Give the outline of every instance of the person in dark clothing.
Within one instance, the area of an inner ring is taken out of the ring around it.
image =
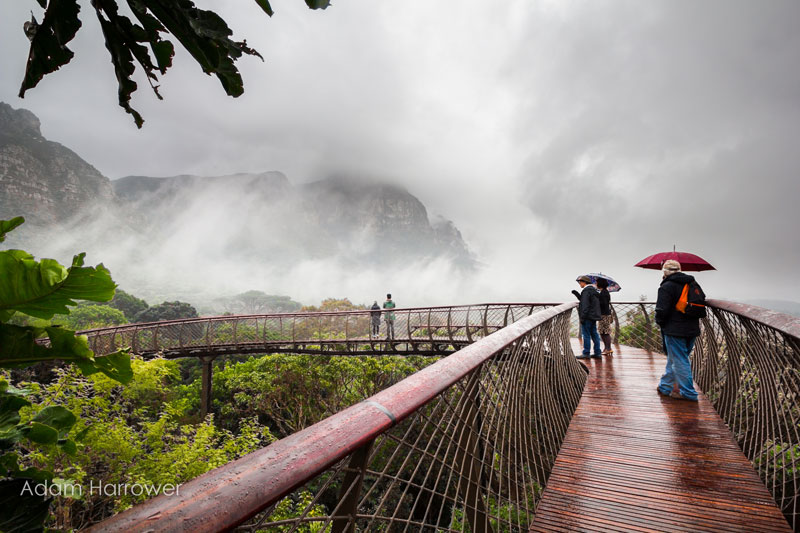
[[[681,272],[681,265],[677,261],[669,260],[663,264],[663,279],[658,290],[655,319],[656,323],[660,326],[667,355],[667,362],[665,371],[656,390],[661,394],[684,400],[697,401],[698,394],[693,385],[693,381],[690,355],[695,343],[696,337],[700,335],[699,319],[690,317],[676,309],[676,305],[681,295],[684,285],[694,282],[694,277]],[[678,391],[673,390],[677,382]]]
[[[600,338],[597,329],[597,321],[601,319],[599,294],[595,287],[591,284],[591,279],[585,275],[577,278],[577,281],[581,287],[580,300],[578,308],[578,313],[583,341],[583,350],[582,355],[577,359],[601,358]],[[594,348],[594,354],[590,356],[590,349],[593,342]]]
[[[603,342],[604,346],[603,355],[612,355],[613,351],[611,345],[611,331],[613,324],[613,320],[610,302],[611,298],[608,289],[608,280],[598,277],[596,283],[599,290],[599,295],[601,318],[598,324],[598,333]]]
[[[381,314],[381,308],[378,304],[376,299],[371,307],[371,336],[375,337],[379,335]]]

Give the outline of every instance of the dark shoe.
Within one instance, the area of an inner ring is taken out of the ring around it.
[[[595,354],[591,356],[591,358],[602,359],[602,355],[599,354]]]
[[[657,387],[656,389],[658,394],[662,396],[670,396],[670,394],[666,394],[660,390],[660,387]]]
[[[698,400],[696,399],[691,399],[684,396],[678,392],[674,390],[669,395],[671,398],[683,400],[692,401],[696,402]]]
[[[576,359],[590,359],[591,356],[587,355],[580,355],[582,356],[577,356]]]

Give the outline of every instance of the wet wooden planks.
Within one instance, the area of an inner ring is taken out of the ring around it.
[[[583,361],[590,371],[586,387],[555,464],[530,530],[536,532],[573,531],[600,532],[638,531],[680,532],[695,531],[791,531],[790,527],[724,423],[704,396],[696,403],[663,397],[655,391],[666,360],[664,356],[623,346],[617,348],[613,356]]]

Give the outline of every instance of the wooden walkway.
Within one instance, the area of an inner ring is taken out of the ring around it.
[[[634,531],[682,532],[709,531],[791,531],[787,522],[725,425],[704,395],[697,403],[660,396],[655,390],[666,361],[665,356],[623,346],[616,348],[613,356],[583,361],[590,370],[589,379],[538,507],[531,531],[542,532],[566,531],[607,532]]]

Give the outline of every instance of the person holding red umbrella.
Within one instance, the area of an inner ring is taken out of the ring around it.
[[[665,371],[660,380],[657,390],[659,394],[678,399],[697,401],[698,392],[694,389],[690,355],[700,331],[699,319],[686,311],[686,296],[689,289],[698,291],[696,296],[704,302],[705,296],[693,277],[682,272],[679,261],[669,259],[662,264],[663,279],[659,287],[655,313],[655,321],[661,328],[664,344],[667,354],[667,362]],[[673,390],[676,383],[679,391]],[[684,299],[683,306],[677,305]]]

